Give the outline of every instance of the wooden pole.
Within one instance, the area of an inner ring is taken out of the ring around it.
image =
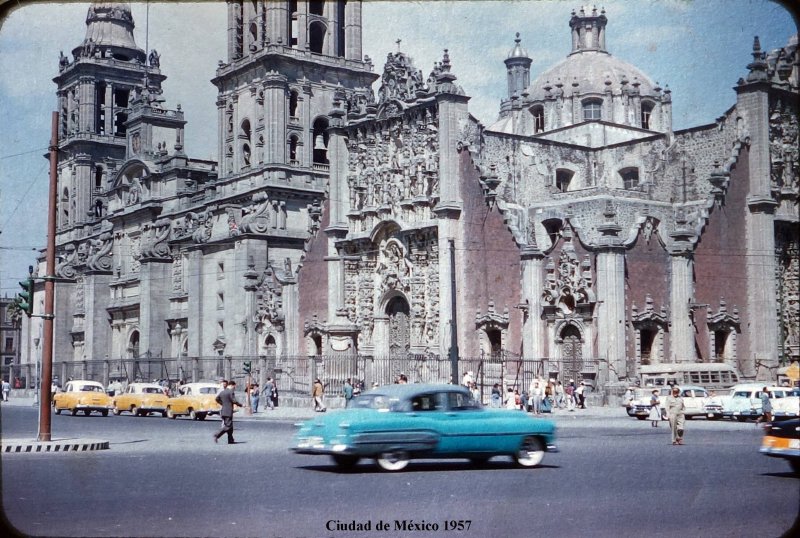
[[[38,441],[43,442],[51,441],[51,394],[54,335],[55,244],[56,224],[58,144],[58,134],[59,116],[58,112],[52,112],[51,139],[49,147],[50,175],[47,237],[44,311],[43,320],[42,376],[40,388],[39,428]]]

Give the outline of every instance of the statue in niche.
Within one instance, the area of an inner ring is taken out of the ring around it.
[[[152,49],[148,57],[148,63],[149,63],[151,67],[158,68],[160,67],[160,56],[156,49]]]

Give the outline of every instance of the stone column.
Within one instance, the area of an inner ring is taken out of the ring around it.
[[[288,26],[289,22],[288,2],[284,1],[266,1],[267,21],[267,39],[270,44],[277,44],[290,45],[289,40]]]
[[[694,329],[690,304],[694,295],[693,270],[693,258],[691,253],[686,251],[671,252],[671,289],[670,312],[670,363],[691,362],[695,361],[694,336]]]
[[[217,133],[218,137],[218,165],[220,177],[224,177],[228,172],[226,169],[225,142],[226,133],[225,114],[225,100],[223,94],[220,93],[216,101],[218,112],[218,129]]]
[[[522,356],[527,359],[537,359],[545,356],[546,325],[540,320],[541,306],[541,295],[544,284],[543,271],[544,255],[535,245],[523,247],[521,258],[522,284],[522,302],[527,304],[527,311],[525,312],[522,330],[523,350]]]
[[[265,123],[265,131],[264,162],[268,164],[284,164],[286,160],[285,150],[286,152],[287,96],[287,80],[284,75],[274,74],[266,74],[263,84],[264,89]]]
[[[362,8],[361,1],[351,1],[346,4],[345,22],[345,58],[349,60],[362,60]]]
[[[188,338],[187,347],[188,355],[196,357],[203,355],[204,322],[202,301],[203,297],[203,254],[201,250],[196,249],[188,252],[185,258],[186,292],[188,299],[187,320]],[[213,324],[215,320],[211,319],[209,323]],[[211,351],[206,348],[206,352]],[[212,325],[212,334],[214,334]]]
[[[625,316],[625,304],[624,251],[620,248],[607,248],[597,253],[597,296],[599,305],[598,324],[598,353],[608,361],[608,379],[609,383],[615,383],[626,375]]]
[[[82,76],[79,80],[78,90],[79,108],[79,122],[78,131],[84,133],[93,133],[95,129],[95,93],[94,78],[90,76]]]

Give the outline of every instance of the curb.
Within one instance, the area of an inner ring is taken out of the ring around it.
[[[110,448],[110,442],[106,440],[74,439],[62,439],[47,442],[43,442],[30,440],[2,440],[1,454],[22,453],[43,453],[66,452],[78,452],[100,450],[106,450]]]

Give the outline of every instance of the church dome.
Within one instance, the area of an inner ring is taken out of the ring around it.
[[[145,52],[136,45],[133,33],[134,23],[129,3],[97,2],[88,7],[86,22],[87,29],[85,38],[82,44],[73,51],[76,54],[92,55],[96,51],[110,51],[114,59],[127,60],[135,59],[143,64],[145,60]]]
[[[570,96],[577,91],[582,95],[603,93],[609,89],[617,94],[622,89],[634,90],[638,88],[640,95],[654,95],[656,86],[650,78],[635,66],[614,57],[604,51],[596,50],[584,50],[575,52],[551,68],[539,75],[530,86],[528,91],[531,101],[540,101],[559,92],[559,83],[565,97]]]

